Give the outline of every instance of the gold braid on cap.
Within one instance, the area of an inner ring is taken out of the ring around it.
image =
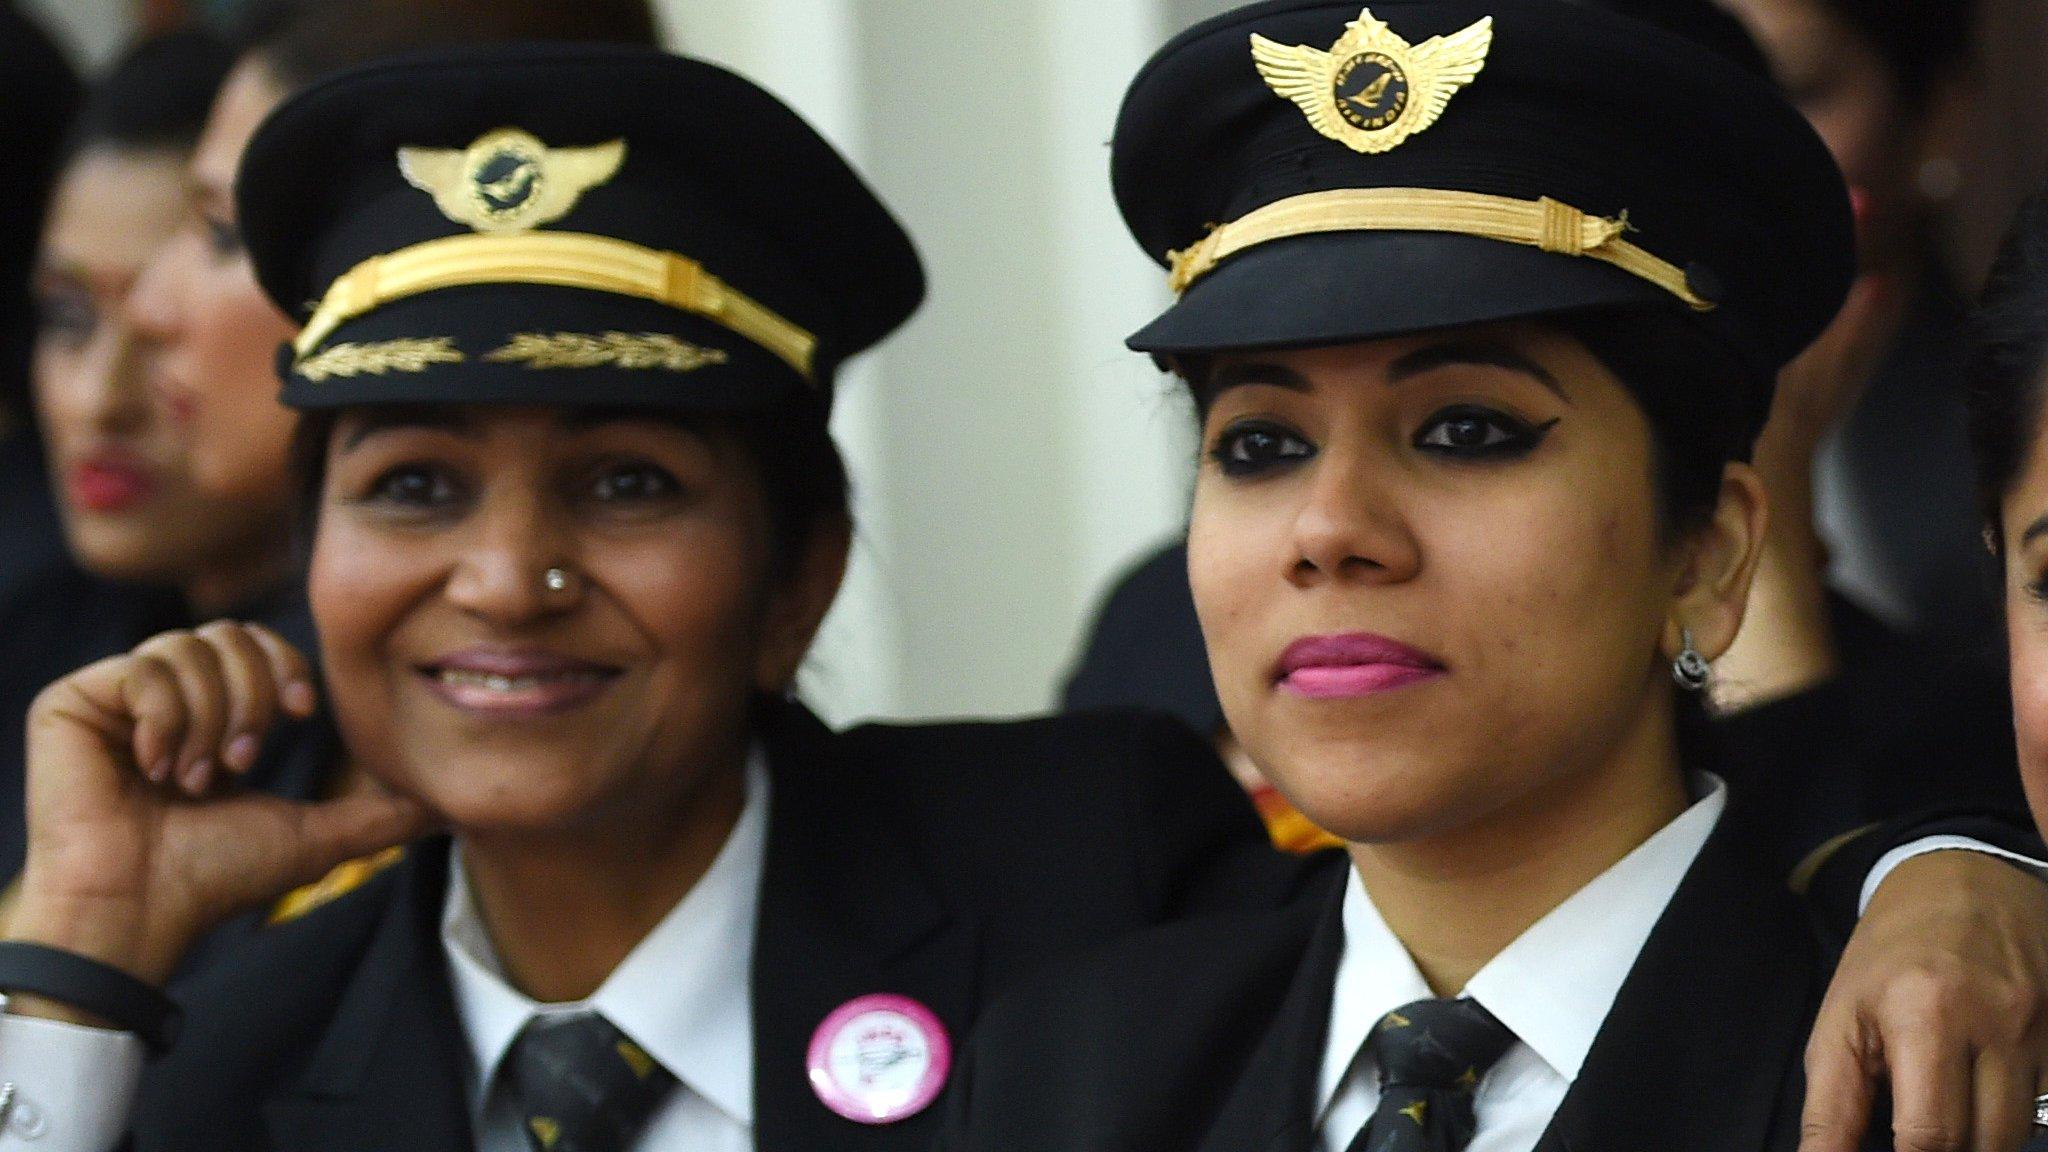
[[[1631,229],[1625,214],[1613,219],[1589,215],[1549,197],[1531,200],[1460,191],[1410,188],[1344,188],[1300,195],[1274,202],[1215,229],[1191,247],[1168,253],[1171,289],[1178,296],[1229,257],[1256,246],[1289,237],[1352,231],[1415,231],[1465,234],[1606,262],[1671,293],[1697,311],[1712,311],[1716,303],[1697,295],[1681,269],[1622,238]]]
[[[709,319],[772,353],[813,384],[817,337],[734,288],[688,257],[609,237],[569,232],[458,235],[428,241],[362,261],[332,283],[294,345],[302,364],[339,325],[391,302],[443,288],[491,284],[531,284],[571,287],[650,300]]]

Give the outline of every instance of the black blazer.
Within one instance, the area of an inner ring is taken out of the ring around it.
[[[1341,954],[1342,862],[1336,862],[1302,901],[1287,909],[1215,915],[1137,934],[1065,970],[1030,981],[985,1018],[955,1079],[942,1147],[950,1152],[1029,1148],[1036,1152],[1309,1152],[1336,968]],[[1730,1152],[1794,1148],[1798,1142],[1804,1042],[1832,965],[1803,908],[1765,861],[1754,812],[1735,798],[1668,906],[1621,990],[1575,1082],[1538,1146],[1538,1152]]]
[[[961,1042],[988,996],[1060,950],[1100,941],[1122,930],[1210,908],[1274,906],[1301,885],[1302,865],[1271,853],[1252,810],[1204,743],[1168,720],[1126,712],[1004,724],[861,728],[838,736],[792,708],[767,731],[773,790],[753,976],[756,1146],[770,1152],[928,1148],[938,1124],[939,1107],[889,1126],[867,1127],[842,1119],[818,1102],[806,1081],[805,1049],[820,1020],[849,998],[882,990],[910,996],[930,1007]],[[467,1048],[453,1005],[438,931],[448,863],[446,841],[423,844],[374,882],[302,919],[260,933],[178,990],[189,1016],[181,1043],[147,1073],[135,1118],[137,1149],[454,1152],[473,1148],[462,1084]]]

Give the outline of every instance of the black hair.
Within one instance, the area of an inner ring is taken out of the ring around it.
[[[2021,207],[1999,250],[1973,321],[1965,372],[1969,402],[1969,428],[1976,468],[1980,511],[1993,530],[1987,535],[1995,551],[2003,555],[2003,536],[1997,530],[2002,502],[2022,473],[2028,456],[2042,432],[2044,399],[2048,399],[2048,290],[2048,192],[2037,193]]]
[[[1963,70],[1971,59],[1979,9],[1978,0],[1819,0],[1822,6],[1850,26],[1883,60],[1897,95],[1912,109],[1922,108],[1938,84]]]
[[[1668,534],[1675,536],[1706,524],[1718,505],[1725,465],[1749,460],[1768,405],[1756,403],[1757,389],[1734,359],[1693,327],[1663,311],[1597,310],[1559,317],[1555,322],[1587,348],[1621,382],[1645,413],[1652,439],[1653,477],[1661,520]]]
[[[794,574],[816,532],[851,527],[850,480],[842,457],[829,432],[825,412],[814,404],[800,402],[763,410],[688,416],[663,412],[635,413],[709,433],[730,435],[752,465],[762,489],[771,535],[771,576],[779,580]],[[330,437],[341,411],[318,410],[302,414],[295,428],[290,451],[291,470],[299,503],[300,550],[307,552],[316,526]]]
[[[0,110],[0,150],[9,158],[0,171],[0,416],[32,417],[27,401],[29,366],[36,325],[30,285],[52,181],[58,172],[64,135],[77,106],[80,91],[76,74],[64,56],[43,30],[4,1],[0,4]]]
[[[297,91],[331,75],[389,56],[472,44],[522,40],[599,41],[655,45],[659,34],[649,0],[257,0],[232,30],[237,57],[254,53],[268,66],[274,78],[288,91]]]
[[[104,148],[125,151],[163,150],[189,152],[198,140],[218,88],[235,60],[227,41],[199,28],[187,28],[147,38],[132,46],[90,89],[69,137],[68,155]]]

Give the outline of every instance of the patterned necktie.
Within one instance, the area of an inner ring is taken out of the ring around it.
[[[1382,1094],[1372,1117],[1346,1152],[1460,1152],[1475,1133],[1474,1092],[1487,1070],[1515,1043],[1515,1035],[1473,999],[1434,999],[1415,1002],[1388,1013],[1373,1027],[1365,1046],[1377,1063]]]
[[[530,1147],[537,1152],[626,1152],[676,1083],[676,1077],[596,1012],[538,1015],[528,1022],[508,1055],[508,1067]]]

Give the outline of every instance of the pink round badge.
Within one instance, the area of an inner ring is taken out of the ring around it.
[[[921,1112],[937,1098],[949,1073],[952,1053],[949,1036],[941,1021],[927,1008],[911,998],[890,994],[871,994],[852,999],[829,1014],[815,1031],[806,1056],[809,1078],[817,1097],[836,1114],[859,1123],[877,1125],[892,1123]]]

